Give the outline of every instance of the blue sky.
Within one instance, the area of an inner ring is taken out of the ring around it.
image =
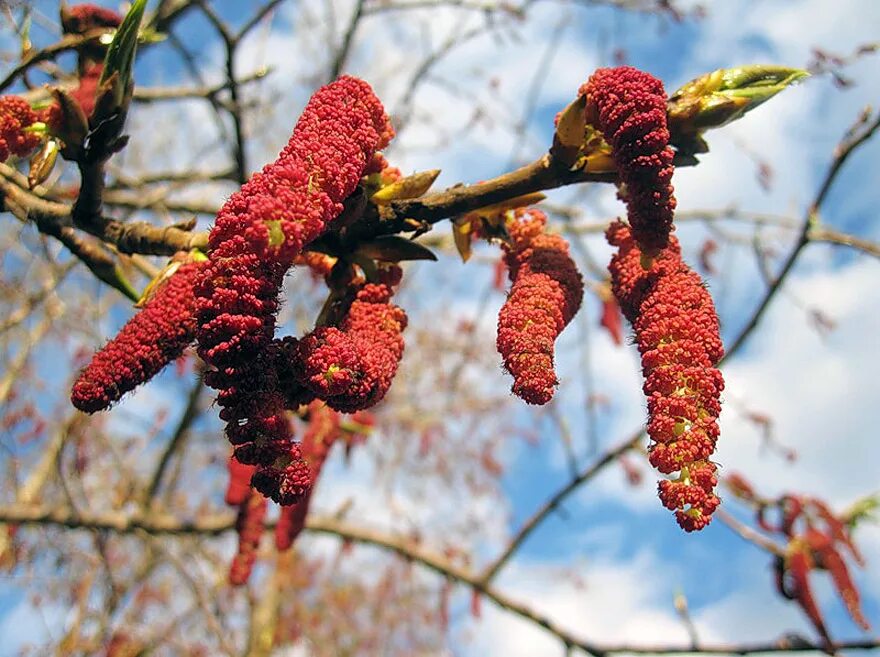
[[[415,98],[410,121],[388,153],[404,171],[442,167],[438,186],[481,179],[503,172],[514,150],[523,158],[538,157],[551,141],[553,117],[595,67],[611,63],[614,50],[624,49],[627,62],[661,77],[669,90],[713,68],[760,62],[805,66],[814,45],[843,55],[878,37],[880,5],[872,0],[732,0],[708,4],[707,18],[678,24],[667,19],[545,2],[533,5],[526,25],[474,40],[445,59]],[[812,245],[745,350],[725,370],[727,389],[718,459],[726,471],[744,471],[762,493],[803,490],[841,506],[876,486],[880,449],[876,440],[879,351],[871,341],[880,331],[877,261],[826,245]],[[635,455],[645,483],[632,489],[616,465],[575,496],[537,531],[498,581],[505,590],[549,613],[588,639],[611,641],[683,643],[687,637],[671,603],[676,589],[685,593],[702,639],[766,641],[788,630],[814,635],[796,607],[779,599],[773,589],[768,557],[717,523],[698,535],[684,535],[654,496],[655,474]],[[859,84],[843,91],[821,76],[785,93],[736,124],[708,135],[712,150],[698,167],[678,170],[674,180],[680,211],[729,207],[801,217],[826,169],[834,145],[864,105],[875,101],[880,75],[875,56],[846,69]],[[431,482],[394,491],[395,502],[431,536],[443,537],[451,508],[466,502],[484,523],[485,534],[461,540],[487,558],[500,548],[505,534],[566,480],[567,462],[546,418],[513,404],[515,424],[536,427],[542,439],[536,447],[515,439],[498,454],[507,466],[501,484],[506,500],[463,499]],[[248,127],[255,138],[249,155],[252,169],[275,156],[326,63],[325,35],[305,24],[303,4],[286,3],[269,32],[256,29],[237,62],[240,75],[266,64],[276,69],[260,90],[278,98],[270,118]],[[368,17],[357,37],[347,71],[369,80],[390,109],[398,111],[417,52],[443,43],[449,31],[478,22],[480,16],[445,10],[433,16],[414,10],[396,20]],[[225,165],[224,152],[213,147],[217,133],[205,107],[193,102],[172,111],[168,105],[137,109],[132,118],[132,153],[149,154],[151,168]],[[645,419],[635,348],[613,346],[604,333],[596,331],[598,304],[589,294],[584,304],[594,393],[609,396],[612,407],[599,413],[596,429],[599,450],[623,440]],[[402,299],[411,298],[414,325],[430,326],[435,309],[417,300],[429,288],[449,319],[472,317],[492,268],[444,257],[439,264],[419,264]],[[539,631],[487,605],[479,622],[464,612],[470,596],[459,593],[452,635],[453,654],[553,655],[560,648]],[[876,169],[880,145],[875,139],[850,161],[827,201],[822,219],[834,228],[878,239]],[[707,279],[719,307],[725,339],[735,335],[764,289],[748,248],[728,247],[716,255],[720,275]],[[376,503],[376,464],[365,453],[348,468],[334,462],[315,505],[330,511],[349,496],[356,500],[357,518],[394,527],[394,519]],[[575,320],[561,340],[559,408],[570,421],[581,464],[589,460],[582,369],[583,320]],[[880,531],[866,528],[860,535],[869,569],[857,572],[870,622],[880,628]],[[553,201],[579,204],[587,222],[609,219],[622,211],[608,185],[599,189],[554,191]],[[45,632],[12,582],[0,589],[0,636],[28,620],[31,639]],[[209,81],[221,80],[222,53],[204,41],[209,26],[196,14],[182,22],[178,36],[207,63]],[[775,420],[775,438],[800,452],[794,465],[763,448],[757,430],[737,412],[738,406],[767,413]],[[137,66],[144,85],[177,83],[183,71],[160,47],[146,53]],[[158,399],[169,403],[185,384],[168,375],[113,412],[146,413]],[[544,74],[534,112],[521,135],[504,128],[522,116],[533,75],[553,37],[562,41]],[[826,583],[817,586],[834,637],[860,637]],[[494,293],[473,337],[493,358],[495,314],[504,297]],[[462,383],[503,392],[509,384],[497,364],[489,370],[466,372]],[[188,151],[165,147],[155,126],[171,127],[180,120],[192,127]],[[803,307],[820,309],[836,322],[836,329],[824,338],[811,327]],[[707,232],[689,224],[678,231],[692,263]],[[772,188],[763,190],[756,176],[756,157],[773,167]],[[584,241],[599,263],[607,262],[609,250],[596,235]],[[793,234],[768,231],[766,236],[785,254]],[[336,15],[347,16],[352,3],[335,0]],[[472,123],[472,100],[484,108],[484,117]],[[53,611],[46,621],[60,629],[64,614]],[[569,566],[583,581],[558,574],[561,566]],[[225,12],[248,4],[220,1]],[[112,320],[123,322],[128,312],[120,307]],[[34,3],[51,16],[54,3]],[[215,198],[232,190],[218,185]],[[7,643],[0,654],[15,653]]]

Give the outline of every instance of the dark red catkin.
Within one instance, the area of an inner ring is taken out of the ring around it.
[[[340,436],[340,418],[339,413],[331,409],[322,402],[316,400],[310,404],[308,414],[308,428],[304,434],[301,446],[304,457],[310,468],[313,485],[317,482],[324,464],[333,445]],[[305,522],[314,488],[312,488],[298,503],[292,506],[282,507],[275,531],[275,541],[277,549],[282,551],[288,549],[305,527]]]
[[[266,499],[250,490],[246,499],[240,505],[235,527],[239,541],[238,550],[231,563],[229,577],[230,583],[234,586],[244,585],[250,577],[257,555],[261,538],[264,530],[264,523],[268,504]]]
[[[407,316],[403,310],[390,302],[393,292],[392,285],[399,281],[400,269],[395,267],[394,279],[386,283],[364,285],[358,292],[345,317],[338,327],[319,327],[299,341],[293,359],[299,383],[333,409],[347,413],[367,409],[382,400],[390,387],[404,350],[402,334],[407,324]]]
[[[10,96],[0,96],[0,162],[5,162],[11,154],[22,158],[31,153],[40,143],[39,135],[25,130],[40,120],[38,115],[22,97],[8,95]]]
[[[72,389],[71,400],[74,406],[88,414],[108,408],[125,394],[153,377],[172,361],[178,358],[195,337],[194,301],[193,288],[198,273],[205,266],[205,262],[188,261],[179,265],[173,273],[156,287],[152,296],[111,341],[94,355],[91,361],[80,374]]]

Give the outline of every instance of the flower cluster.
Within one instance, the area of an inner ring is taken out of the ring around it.
[[[190,261],[179,265],[174,273],[161,282],[151,297],[110,342],[95,354],[89,364],[80,374],[72,389],[71,401],[79,409],[90,414],[105,409],[125,394],[154,376],[170,362],[180,356],[184,350],[194,339],[195,331],[193,286],[198,274],[205,266],[204,262]]]
[[[308,414],[308,427],[302,439],[301,448],[305,459],[309,466],[313,485],[317,480],[332,446],[340,436],[340,418],[338,413],[319,401],[310,403]],[[311,489],[298,503],[292,506],[282,507],[275,530],[275,540],[277,549],[281,551],[288,549],[304,528],[313,489]]]
[[[505,259],[512,287],[498,318],[497,348],[504,360],[504,365],[514,378],[512,392],[530,404],[546,404],[552,397],[558,382],[554,369],[554,347],[556,339],[580,308],[583,294],[583,280],[569,254],[568,244],[562,237],[545,233],[546,217],[539,209],[517,210],[507,227],[511,242],[504,245]]]
[[[301,385],[333,409],[348,413],[365,409],[379,402],[389,389],[404,350],[402,334],[407,324],[407,316],[403,310],[390,302],[393,292],[393,286],[399,279],[400,271],[397,267],[388,282],[366,284],[359,290],[346,315],[338,327],[319,327],[298,342],[293,360],[296,379]]]
[[[245,584],[248,580],[257,557],[257,553],[264,528],[264,521],[267,511],[267,499],[250,491],[247,497],[240,505],[235,527],[239,541],[237,552],[233,559],[230,567],[229,580],[233,586],[240,586]]]
[[[1,96],[0,101],[0,162],[5,161],[12,154],[21,157],[26,156],[39,145],[40,137],[36,134],[24,131],[30,126],[39,121],[39,117],[25,100],[17,96]]]
[[[671,183],[674,153],[669,145],[666,110],[666,95],[661,81],[646,73],[631,67],[623,67],[598,69],[582,87],[579,93],[587,98],[587,120],[598,128],[611,147],[613,160],[620,176],[621,192],[627,203],[628,215],[634,238],[645,255],[652,257],[667,245],[676,203]]]
[[[720,396],[724,385],[721,373],[715,366],[723,355],[717,315],[711,298],[700,277],[682,261],[677,239],[670,237],[669,246],[658,253],[648,270],[642,267],[640,251],[627,226],[615,221],[607,231],[608,242],[619,249],[609,264],[614,294],[624,314],[633,326],[641,355],[649,413],[648,434],[654,442],[650,450],[650,462],[663,474],[680,473],[676,479],[660,481],[659,489],[660,499],[667,508],[674,510],[679,523],[687,532],[700,529],[708,524],[720,500],[714,495],[716,466],[710,460],[719,433],[717,421],[720,411]]]
[[[228,439],[237,447],[235,454],[240,462],[258,466],[252,482],[260,491],[283,504],[295,503],[309,488],[309,469],[292,437],[284,411],[286,398],[279,389],[278,364],[284,349],[273,339],[279,292],[284,274],[306,245],[319,236],[343,209],[342,201],[353,192],[375,151],[388,143],[393,133],[382,105],[365,82],[345,76],[319,90],[312,96],[279,158],[251,178],[220,210],[208,241],[212,258],[196,285],[197,336],[201,358],[217,369],[205,381],[217,390]]]

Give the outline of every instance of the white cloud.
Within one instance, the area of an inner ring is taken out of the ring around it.
[[[592,561],[575,576],[561,571],[550,563],[531,562],[511,567],[498,582],[499,587],[516,599],[527,603],[534,611],[553,619],[560,627],[585,640],[606,643],[651,643],[656,640],[673,644],[687,642],[687,635],[672,606],[672,593],[675,587],[672,573],[654,557],[645,552],[625,562],[598,560]],[[482,618],[468,623],[477,636],[470,647],[472,654],[496,654],[511,657],[553,654],[560,649],[559,641],[537,626],[498,609],[489,602],[484,601]]]

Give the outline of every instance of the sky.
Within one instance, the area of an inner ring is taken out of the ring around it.
[[[404,172],[441,167],[437,187],[490,177],[544,152],[552,137],[552,119],[596,66],[610,65],[616,49],[623,49],[627,62],[661,77],[669,90],[712,68],[767,62],[803,68],[815,47],[845,55],[880,36],[880,4],[872,0],[726,0],[708,3],[705,18],[681,22],[559,2],[535,2],[525,24],[499,34],[475,37],[436,66],[410,106],[405,101],[415,53],[443,44],[451,31],[479,24],[480,15],[448,9],[431,15],[428,29],[419,24],[428,15],[416,9],[393,21],[383,14],[367,18],[357,36],[346,71],[374,82],[379,97],[407,122],[387,154]],[[877,488],[880,445],[876,439],[880,325],[879,262],[836,247],[812,244],[744,350],[724,368],[726,386],[717,459],[725,472],[744,472],[764,495],[803,490],[840,507]],[[634,457],[645,482],[634,489],[617,466],[608,469],[590,486],[577,493],[535,533],[498,580],[499,588],[556,618],[565,627],[592,641],[683,644],[688,638],[673,606],[675,592],[685,593],[701,641],[771,640],[786,630],[814,636],[800,610],[774,593],[769,557],[717,522],[700,534],[684,535],[655,497],[655,473]],[[780,95],[742,120],[708,135],[711,150],[696,167],[678,169],[673,180],[680,212],[730,207],[801,218],[826,170],[835,144],[865,105],[877,101],[880,71],[875,55],[845,69],[858,84],[843,91],[822,75]],[[645,420],[636,349],[614,346],[604,333],[594,331],[586,348],[577,322],[596,323],[597,302],[588,298],[582,314],[562,337],[558,402],[577,438],[589,432],[583,401],[587,392],[612,400],[596,417],[593,440],[577,444],[579,459],[622,441]],[[272,158],[287,138],[290,124],[325,70],[327,34],[304,25],[305,3],[285,3],[270,31],[256,29],[236,63],[240,74],[268,65],[274,70],[263,86],[278,98],[268,128],[253,126],[252,168]],[[470,547],[488,558],[502,547],[505,535],[566,480],[567,463],[560,445],[545,438],[534,447],[517,441],[498,455],[504,463],[505,508],[481,499],[467,500],[484,529]],[[449,654],[519,656],[563,653],[558,643],[542,631],[486,603],[478,620],[466,613],[470,594],[459,590],[454,598]],[[880,140],[862,148],[845,167],[821,214],[829,227],[880,240],[876,171]],[[764,289],[749,247],[728,247],[715,254],[719,272],[707,280],[717,305],[726,342],[736,335]],[[349,498],[357,499],[357,518],[394,527],[392,516],[368,501],[376,464],[357,457],[350,468],[333,462],[316,508],[330,511]],[[199,127],[184,154],[172,145],[150,163],[157,168],[219,165],[226,154],[216,148],[217,131],[202,104],[185,103],[175,112]],[[18,593],[0,591],[0,635],[28,640],[63,622],[63,610],[44,610],[39,618]],[[475,271],[448,258],[438,263],[448,318],[470,318],[479,306],[478,295],[468,284]],[[856,573],[868,620],[880,628],[880,529],[866,527],[857,534],[869,567]],[[442,537],[450,510],[463,501],[430,488],[414,499],[395,495],[406,516]],[[607,185],[600,190],[561,190],[550,195],[555,203],[578,203],[585,221],[606,221],[623,210]],[[179,81],[181,69],[157,49],[144,53],[137,70],[144,85]],[[840,639],[861,637],[825,581],[816,587],[833,636]],[[222,54],[201,42],[205,22],[193,16],[181,25],[181,37],[209,61],[209,79],[221,79]],[[767,447],[747,412],[770,415],[775,441],[799,454],[794,464]],[[491,350],[500,295],[493,295],[473,337]],[[169,124],[168,107],[154,106],[132,114],[132,128]],[[689,224],[678,229],[687,257],[693,262],[707,231]],[[129,400],[133,411],[150,408],[164,390],[148,386]],[[429,262],[413,272],[412,296],[433,281]],[[834,321],[834,330],[823,334],[809,322],[812,309]],[[793,233],[765,233],[781,255],[789,249]],[[515,420],[546,430],[546,421],[527,409],[519,409]],[[600,263],[611,253],[596,235],[584,242]],[[156,151],[158,136],[150,143],[132,140],[131,153]],[[773,171],[769,190],[760,184],[757,161]],[[481,385],[509,386],[499,367]],[[337,17],[350,15],[350,1],[331,2]],[[592,373],[592,389],[583,388],[584,350]],[[15,641],[0,646],[0,655],[16,653]],[[526,118],[520,134],[502,128]],[[328,549],[327,541],[311,540],[315,550]],[[485,111],[478,117],[471,113],[475,101]],[[218,2],[227,10],[240,3]]]

